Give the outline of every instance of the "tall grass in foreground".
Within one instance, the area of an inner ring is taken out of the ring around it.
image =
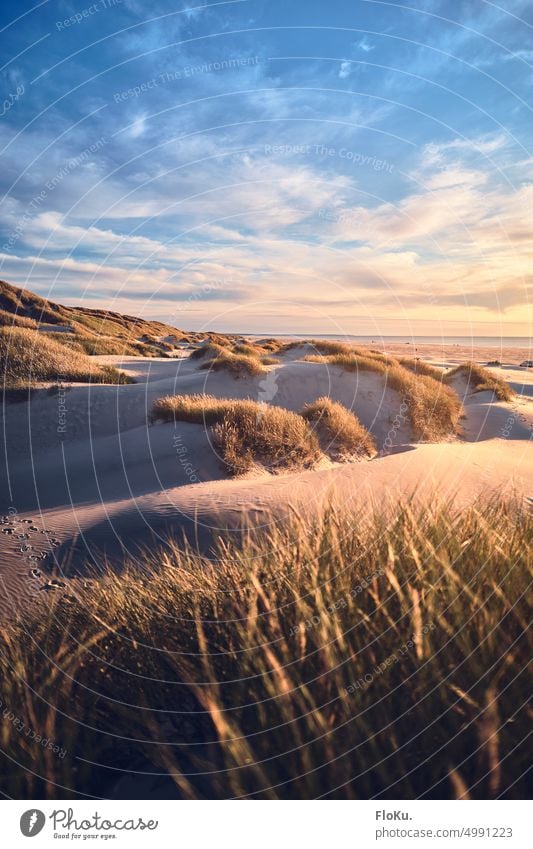
[[[62,758],[20,732],[12,719],[2,719],[2,792],[16,798],[69,798],[78,794],[109,796],[122,771],[139,773],[139,798],[147,795],[147,774],[163,774],[179,798],[466,798],[525,797],[529,755],[525,740],[530,728],[527,631],[530,613],[526,594],[531,581],[532,519],[515,504],[496,503],[463,510],[395,505],[395,510],[352,514],[331,509],[309,524],[296,516],[289,523],[246,535],[241,543],[221,543],[214,563],[173,545],[147,555],[141,568],[130,566],[119,574],[109,570],[68,604],[57,603],[30,624],[4,632],[1,653],[2,699],[8,711],[28,726],[68,751]]]

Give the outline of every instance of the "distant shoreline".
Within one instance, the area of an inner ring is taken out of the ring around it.
[[[238,335],[256,339],[265,337],[295,339],[325,339],[376,344],[384,343],[391,344],[407,344],[415,346],[432,345],[470,347],[474,350],[486,347],[498,349],[503,348],[514,348],[529,351],[533,350],[533,339],[526,336],[481,336],[477,337],[463,336],[451,336],[447,337],[435,336],[369,335],[309,333],[281,333],[266,331],[261,333],[234,333],[230,335]]]

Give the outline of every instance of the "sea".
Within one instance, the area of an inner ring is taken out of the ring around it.
[[[416,335],[409,336],[395,335],[388,335],[384,336],[376,335],[326,334],[313,333],[301,334],[285,334],[277,332],[264,332],[266,333],[241,334],[245,336],[249,335],[255,338],[269,337],[297,339],[327,339],[370,344],[403,343],[411,345],[422,345],[426,344],[439,345],[449,345],[466,346],[474,348],[481,347],[488,347],[497,349],[509,347],[532,349],[533,341],[531,337],[523,336],[428,336]]]

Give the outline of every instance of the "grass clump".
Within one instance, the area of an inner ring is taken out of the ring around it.
[[[441,370],[423,361],[419,358],[411,358],[403,357],[398,360],[401,366],[408,369],[418,375],[422,375],[431,377],[439,382],[443,379],[444,372]]]
[[[254,404],[255,402],[245,400],[241,401],[225,398],[217,398],[210,395],[195,394],[191,395],[170,395],[156,400],[153,405],[152,412],[152,421],[175,422],[180,421],[197,424],[213,425],[221,421],[225,415],[231,412],[237,404]]]
[[[34,329],[37,328],[37,322],[35,319],[20,315],[16,312],[11,312],[0,308],[0,327],[14,327],[12,326],[30,328]]]
[[[329,355],[315,354],[304,356],[304,361],[311,362],[325,363],[338,366],[345,370],[350,372],[365,371],[373,371],[382,374],[386,372],[388,363],[391,362],[376,356],[370,356],[366,354],[359,354],[352,351]]]
[[[190,358],[194,360],[207,358],[212,359],[226,353],[225,347],[217,343],[209,342],[193,350],[190,355]]]
[[[398,392],[406,406],[407,414],[415,438],[431,441],[439,439],[456,433],[462,409],[458,396],[451,388],[432,376],[414,372],[403,366],[396,359],[377,353],[370,356],[366,351],[363,356],[353,352],[348,354],[318,355],[305,356],[306,361],[338,366],[347,372],[371,371],[383,376],[386,386]]]
[[[236,475],[243,474],[258,466],[265,468],[269,473],[277,473],[283,471],[312,468],[321,456],[318,440],[307,424],[303,417],[284,408],[251,402],[254,407],[238,405],[213,428],[215,443],[220,451],[226,467],[231,474]]]
[[[167,422],[183,421],[212,427],[214,442],[220,453],[226,469],[232,475],[242,474],[257,466],[261,466],[274,473],[283,470],[311,467],[320,455],[318,440],[302,417],[285,409],[254,401],[223,398],[219,399],[208,395],[165,396],[155,402],[152,411],[152,420]]]
[[[455,367],[447,372],[444,379],[447,383],[455,377],[460,376],[464,377],[469,385],[474,387],[474,392],[493,391],[499,401],[511,401],[515,394],[507,382],[476,363],[472,362],[466,362]]]
[[[26,386],[41,382],[64,380],[75,382],[108,383],[133,383],[131,378],[111,366],[99,366],[84,353],[70,349],[66,346],[42,333],[27,328],[0,328],[0,357],[1,375],[4,387],[15,388]]]
[[[3,700],[13,714],[63,748],[61,757],[34,742],[7,718],[2,722],[3,769],[0,776],[2,794],[16,799],[110,797],[122,771],[142,773],[158,773],[161,791],[177,798],[340,799],[449,799],[528,798],[529,748],[523,744],[530,730],[528,665],[530,658],[528,589],[532,569],[533,517],[515,504],[496,503],[467,509],[393,504],[390,509],[354,513],[334,507],[311,521],[300,517],[220,544],[213,561],[173,544],[146,554],[142,567],[131,564],[73,592],[76,601],[43,609],[32,625],[4,629],[0,655]]]
[[[273,338],[267,338],[265,339],[259,339],[255,344],[263,349],[272,353],[277,353],[282,345],[279,339]]]
[[[376,445],[372,436],[353,413],[341,404],[333,401],[329,397],[323,396],[306,405],[301,414],[313,427],[319,439],[323,451],[334,459],[342,459],[354,457],[371,456],[376,453]]]
[[[199,368],[217,371],[226,370],[235,378],[247,376],[253,377],[264,373],[265,369],[258,357],[241,354],[225,353],[201,364]]]
[[[233,354],[249,356],[250,357],[260,357],[264,354],[264,350],[260,347],[255,345],[241,343],[233,346],[232,351]]]

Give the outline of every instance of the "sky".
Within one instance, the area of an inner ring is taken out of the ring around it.
[[[157,318],[186,329],[266,333],[313,333],[390,335],[530,336],[532,291],[532,158],[533,6],[529,0],[408,0],[404,3],[373,0],[230,0],[214,3],[126,0],[4,0],[1,13],[0,104],[1,192],[0,277],[56,301]]]

